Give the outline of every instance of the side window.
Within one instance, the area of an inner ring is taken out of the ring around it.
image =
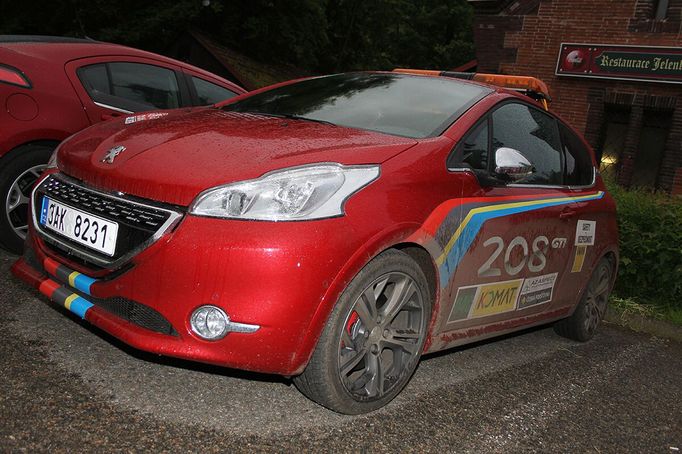
[[[489,133],[488,120],[486,119],[474,127],[473,130],[464,137],[458,146],[454,154],[451,155],[447,164],[450,169],[462,163],[468,164],[474,170],[488,170],[489,142]]]
[[[170,109],[180,107],[180,98],[178,82],[174,71],[157,66],[135,63],[114,62],[108,64],[111,77],[112,95],[145,105],[152,109]]]
[[[174,71],[153,65],[122,62],[114,62],[89,65],[78,69],[77,74],[84,87],[93,101],[108,105],[117,108],[135,112],[158,109],[168,109],[180,107],[180,96],[177,78]]]
[[[516,102],[504,105],[492,113],[493,151],[503,147],[513,148],[523,154],[533,166],[533,173],[527,177],[516,182],[520,184],[555,185],[561,185],[563,181],[562,174],[562,154],[557,121],[550,116],[537,109]]]
[[[582,186],[591,184],[593,179],[593,168],[591,158],[588,150],[580,138],[572,131],[563,124],[559,124],[562,142],[565,158],[565,167],[564,184],[574,186]]]
[[[219,102],[236,96],[237,94],[225,88],[197,77],[192,76],[191,79],[196,91],[197,96],[199,100],[199,105],[208,105],[215,104]]]
[[[79,77],[87,92],[93,97],[100,93],[110,94],[111,93],[107,71],[105,64],[96,64],[81,68],[78,72]]]

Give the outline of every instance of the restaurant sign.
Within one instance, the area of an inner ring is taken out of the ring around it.
[[[682,48],[606,45],[582,44],[575,44],[563,43],[560,49],[555,75],[563,76],[645,81],[668,83],[682,83]]]

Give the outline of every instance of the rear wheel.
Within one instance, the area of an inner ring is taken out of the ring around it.
[[[610,292],[613,279],[614,266],[608,258],[603,258],[598,264],[591,277],[581,299],[572,316],[566,319],[559,321],[554,326],[555,331],[560,335],[578,341],[584,342],[592,338],[601,322],[606,312]]]
[[[29,214],[28,209],[30,194],[33,186],[44,170],[54,148],[46,145],[28,145],[15,150],[16,154],[0,166],[0,196],[2,211],[0,215],[0,245],[12,252],[18,254],[22,252],[24,242],[28,229]]]
[[[422,352],[431,313],[431,303],[426,279],[420,267],[405,253],[393,249],[381,254],[362,269],[351,282],[341,296],[326,325],[313,355],[304,373],[294,379],[294,383],[303,394],[324,406],[341,413],[356,414],[372,411],[390,402],[405,386],[414,372]]]

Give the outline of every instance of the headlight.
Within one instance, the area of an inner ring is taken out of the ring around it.
[[[271,172],[257,179],[212,188],[200,194],[189,209],[193,215],[227,218],[277,221],[318,219],[342,215],[344,202],[353,194],[377,178],[380,172],[379,165],[347,166],[333,163],[293,168]]]

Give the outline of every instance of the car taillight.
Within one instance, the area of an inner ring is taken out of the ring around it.
[[[21,71],[16,68],[9,66],[0,64],[0,82],[18,86],[25,88],[31,88],[31,84],[29,80]]]

